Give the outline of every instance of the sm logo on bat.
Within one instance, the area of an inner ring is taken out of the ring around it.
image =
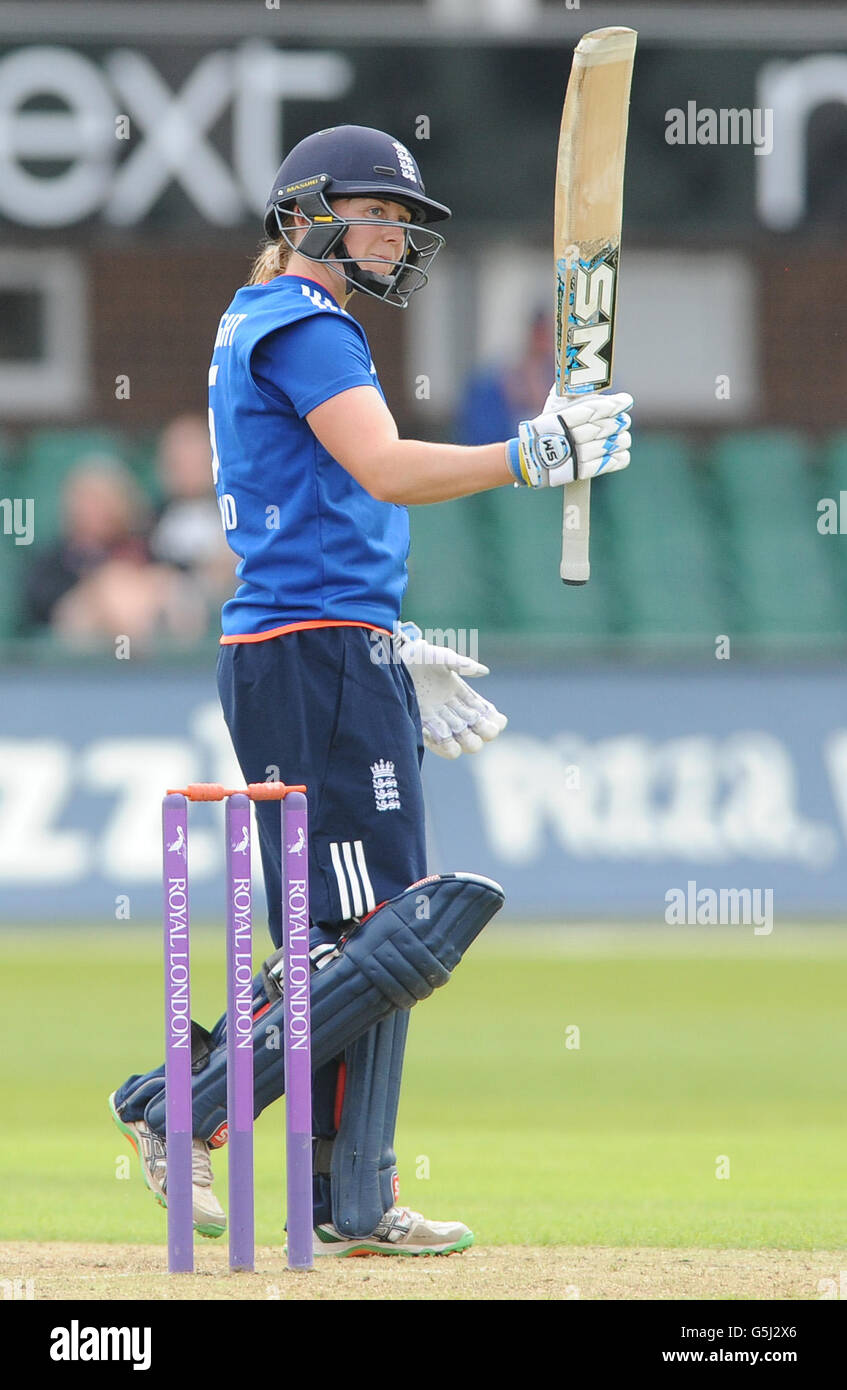
[[[618,264],[618,247],[607,246],[590,259],[567,255],[557,263],[557,379],[564,394],[602,390],[610,383]],[[564,348],[565,362],[561,363],[561,353]]]

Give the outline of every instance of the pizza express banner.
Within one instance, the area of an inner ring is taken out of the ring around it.
[[[843,913],[847,905],[847,668],[789,673],[726,668],[719,671],[627,670],[492,673],[485,691],[510,718],[508,729],[480,754],[451,763],[429,756],[425,768],[432,870],[468,869],[496,878],[507,890],[507,916],[573,921],[585,916],[620,919],[746,923],[751,931],[769,931],[784,920]],[[165,788],[194,780],[241,783],[215,697],[212,674],[124,671],[53,672],[49,681],[25,671],[0,675],[0,922],[146,923],[161,912],[161,799]],[[221,807],[193,807],[189,856],[193,911],[201,919],[221,918],[223,898],[223,831]],[[376,795],[369,779],[361,796]]]
[[[0,43],[0,226],[23,228],[132,227],[171,231],[230,227],[257,218],[284,151],[313,130],[348,121],[388,129],[414,150],[432,195],[450,204],[463,224],[549,224],[557,132],[573,43],[526,46],[452,44],[274,43],[260,39],[160,44],[61,42]],[[625,205],[630,234],[708,229],[714,237],[754,227],[779,231],[842,223],[847,217],[847,178],[841,156],[847,98],[847,53],[825,50],[775,52],[766,48],[685,47],[682,40],[674,47],[640,42],[633,81]]]

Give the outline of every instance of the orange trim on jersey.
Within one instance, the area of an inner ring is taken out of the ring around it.
[[[391,631],[380,626],[356,620],[309,620],[284,625],[265,632],[236,635],[221,635],[220,645],[243,643],[254,643],[271,639],[290,632],[339,626],[344,627],[352,626],[364,628],[391,636]]]

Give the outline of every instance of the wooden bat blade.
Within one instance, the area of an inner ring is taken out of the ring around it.
[[[634,30],[615,26],[585,34],[575,49],[562,117],[557,160],[554,244],[556,276],[556,385],[559,395],[573,395],[603,389],[611,384],[629,94],[637,35]],[[566,584],[583,584],[589,579],[590,480],[579,480],[564,489],[563,539],[560,575]]]

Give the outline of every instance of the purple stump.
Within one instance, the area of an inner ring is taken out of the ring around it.
[[[290,792],[281,803],[282,865],[282,920],[284,959],[284,1056],[286,1100],[287,1201],[288,1266],[292,1269],[310,1269],[313,1265],[312,1130],[310,1006],[309,906],[308,879],[309,872],[307,798],[301,792]]]
[[[231,1270],[254,1270],[254,1192],[253,1137],[254,1105],[252,999],[252,905],[250,801],[245,794],[229,796],[226,806],[227,936],[227,1118],[229,1161],[229,1262]]]
[[[164,962],[165,972],[165,1056],[168,1265],[170,1273],[193,1271],[192,1107],[191,1037],[187,801],[182,794],[170,794],[163,799]]]

